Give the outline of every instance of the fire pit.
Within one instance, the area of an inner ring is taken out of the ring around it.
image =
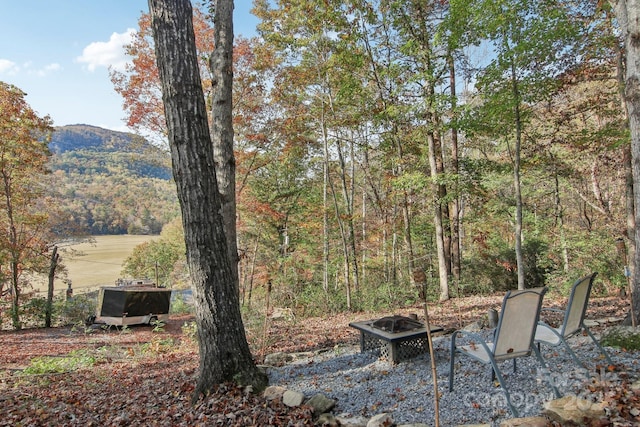
[[[402,316],[395,315],[381,318],[372,322],[371,326],[378,329],[393,333],[405,332],[425,327],[424,325],[418,321],[411,318]]]
[[[429,348],[426,327],[421,322],[408,317],[395,315],[378,319],[349,323],[350,326],[360,331],[360,346],[361,352],[368,351],[378,351],[381,357],[395,363],[412,358],[427,352]],[[431,333],[442,331],[443,327],[431,326]]]

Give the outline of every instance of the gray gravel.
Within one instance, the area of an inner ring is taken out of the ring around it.
[[[337,401],[334,413],[370,417],[384,412],[391,414],[397,424],[420,423],[434,425],[433,384],[431,374],[431,363],[427,354],[395,365],[380,359],[374,352],[360,353],[356,345],[325,351],[278,368],[269,368],[270,385],[279,385],[303,393],[309,397],[319,392]],[[502,421],[513,417],[505,404],[503,391],[491,382],[491,368],[466,357],[456,356],[456,366],[454,392],[448,391],[449,354],[450,336],[434,338],[438,388],[440,395],[440,422],[442,426],[454,426],[460,424],[486,423],[497,426]],[[600,372],[595,365],[607,365],[589,338],[578,337],[571,340],[572,347],[590,370],[579,370],[568,354],[561,348],[543,347],[542,351],[561,394],[575,394],[588,400],[598,396],[591,396],[584,385],[591,381],[616,381],[617,374]],[[540,366],[534,355],[518,359],[516,373],[511,362],[504,362],[499,365],[511,394],[512,401],[522,417],[540,415],[544,402],[554,398],[551,390],[540,374]],[[614,362],[633,378],[639,378],[638,353],[627,353],[611,348],[607,349]]]

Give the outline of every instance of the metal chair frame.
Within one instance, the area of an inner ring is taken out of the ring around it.
[[[586,369],[585,365],[577,356],[570,346],[567,340],[572,337],[583,331],[588,335],[610,365],[614,364],[607,352],[603,348],[589,329],[584,323],[590,295],[597,272],[595,272],[577,280],[572,287],[562,323],[559,328],[554,328],[543,321],[538,322],[534,339],[538,349],[540,349],[540,344],[544,344],[552,346],[564,346],[576,364],[582,368]],[[562,313],[563,310],[551,308],[543,308],[542,312],[548,311]]]
[[[498,365],[499,362],[513,359],[515,368],[515,362],[516,358],[529,356],[533,352],[543,368],[543,372],[556,397],[560,396],[559,391],[552,382],[546,365],[538,349],[533,343],[534,336],[546,288],[534,288],[525,290],[511,291],[507,292],[503,300],[501,312],[493,337],[493,342],[487,342],[480,334],[459,330],[454,332],[451,339],[450,356],[449,391],[453,391],[455,360],[455,354],[464,354],[482,363],[491,365],[492,373],[498,381],[505,395],[507,405],[514,417],[519,417],[518,412],[511,402],[510,394]],[[464,336],[466,342],[471,338],[470,344],[462,345],[457,345],[456,341],[459,336]]]

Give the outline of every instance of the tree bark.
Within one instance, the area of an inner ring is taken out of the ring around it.
[[[440,289],[440,294],[439,299],[441,302],[450,299],[448,280],[449,265],[445,249],[445,233],[443,224],[442,205],[442,200],[440,197],[440,187],[437,182],[438,172],[438,168],[436,158],[436,142],[432,131],[427,136],[431,179],[432,177],[434,220],[435,234],[438,262],[438,266]]]
[[[633,177],[633,188],[635,212],[635,225],[640,224],[640,180],[640,0],[620,0],[611,2],[623,37],[626,56],[624,82],[624,96],[628,115],[631,140],[631,157]],[[634,237],[636,250],[634,256],[632,296],[632,307],[636,320],[640,315],[640,251],[638,251],[640,240],[640,232],[636,226]]]
[[[461,203],[460,192],[458,183],[459,171],[458,134],[457,124],[451,128],[451,172],[456,178],[456,185],[453,199],[451,203],[451,270],[454,280],[459,283],[461,276],[462,257],[461,252],[462,248],[460,231],[461,213]],[[454,117],[454,122],[457,122],[457,104],[455,64],[452,55],[448,59],[449,64],[450,82],[451,107]]]
[[[218,0],[211,3],[215,3],[214,26],[214,43],[215,47],[210,58],[210,67],[212,74],[211,138],[213,143],[215,165],[217,181],[221,199],[222,214],[228,247],[228,252],[232,267],[232,271],[237,281],[239,259],[237,243],[236,218],[236,189],[235,184],[236,166],[234,152],[234,137],[232,113],[233,57],[233,0]]]
[[[516,74],[515,66],[512,62],[511,69],[512,92],[514,101],[514,116],[516,132],[514,155],[514,186],[516,202],[515,225],[515,251],[517,266],[517,286],[518,290],[523,290],[526,288],[525,279],[525,269],[523,251],[523,207],[520,170],[521,160],[522,126],[520,106],[520,95],[518,82]]]
[[[634,180],[634,173],[632,163],[631,143],[622,147],[623,157],[623,168],[625,176],[625,205],[626,229],[621,233],[626,252],[623,254],[625,274],[627,281],[628,291],[633,304],[633,283],[635,271],[634,264],[636,248],[635,233],[636,223],[635,219]],[[624,47],[616,43],[617,62],[616,63],[616,76],[621,104],[621,108],[625,115],[625,120],[629,120],[627,104],[625,98],[625,66],[624,62],[626,58]],[[637,318],[634,310],[630,310],[629,322],[635,327]]]
[[[53,304],[54,288],[55,272],[58,266],[59,257],[58,250],[57,246],[53,246],[52,253],[50,260],[50,266],[48,276],[48,288],[46,308],[45,317],[45,328],[50,328],[51,326]]]
[[[198,68],[192,19],[191,3],[187,0],[149,0],[157,62],[160,76],[172,161],[172,167],[182,214],[188,264],[190,269],[194,298],[200,356],[199,375],[193,398],[208,394],[219,383],[230,381],[243,385],[252,385],[255,391],[263,390],[268,381],[267,376],[256,367],[247,342],[240,312],[237,276],[230,261],[228,242],[224,227],[221,196],[218,188],[213,148],[211,141],[203,92]],[[216,13],[220,13],[223,20],[231,18],[232,0],[219,0],[216,5]],[[223,126],[215,129],[229,129]]]

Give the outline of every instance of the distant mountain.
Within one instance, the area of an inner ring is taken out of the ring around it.
[[[60,230],[71,230],[75,233],[94,234],[158,234],[163,225],[175,217],[179,213],[175,184],[172,179],[170,154],[134,134],[114,131],[87,125],[70,125],[56,128],[49,145],[52,154],[50,169],[52,174],[51,196],[60,201]]]
[[[109,152],[135,149],[138,143],[142,148],[146,142],[143,138],[131,133],[119,132],[88,125],[77,125],[56,127],[49,146],[54,153],[59,154],[64,152],[84,149]]]
[[[155,146],[142,137],[131,133],[119,132],[88,125],[77,124],[60,127],[56,127],[49,145],[50,150],[61,161],[56,164],[58,168],[66,169],[71,167],[92,168],[108,174],[110,173],[121,174],[124,170],[141,177],[153,177],[167,180],[171,179],[170,157],[168,153]]]

